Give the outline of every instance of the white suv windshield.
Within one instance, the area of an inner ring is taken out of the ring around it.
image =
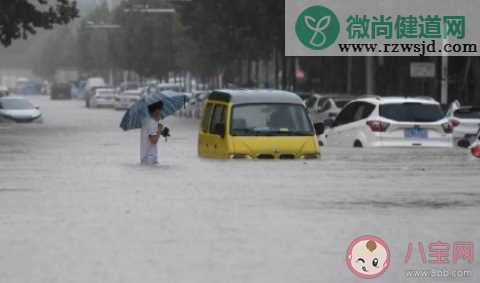
[[[233,136],[303,136],[307,135],[309,136],[314,134],[313,129],[304,107],[300,105],[286,104],[254,104],[250,105],[234,106],[232,114],[232,128],[231,132]]]
[[[379,112],[382,117],[392,120],[400,122],[435,122],[441,120],[445,116],[442,110],[439,105],[435,104],[411,103],[396,103],[392,104],[386,104],[380,105]]]

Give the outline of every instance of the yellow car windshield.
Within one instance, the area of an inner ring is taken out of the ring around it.
[[[288,104],[250,104],[234,106],[232,112],[232,119],[231,136],[308,136],[315,135],[312,126],[304,107],[302,105]]]

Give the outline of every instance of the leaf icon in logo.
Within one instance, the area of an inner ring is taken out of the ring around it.
[[[310,16],[305,16],[304,19],[306,26],[313,31],[317,30],[316,29],[316,19]]]
[[[320,31],[322,31],[326,29],[329,25],[331,21],[331,16],[326,16],[322,18],[318,21],[316,28]]]
[[[324,35],[324,30],[327,29],[331,21],[331,16],[325,16],[319,19],[318,21],[314,18],[310,16],[305,16],[304,18],[305,24],[308,28],[314,32],[310,40],[311,45],[316,47],[320,47],[324,45],[327,39],[325,33]]]

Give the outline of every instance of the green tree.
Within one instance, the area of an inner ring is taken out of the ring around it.
[[[209,75],[221,73],[230,68],[235,64],[270,59],[274,51],[284,54],[284,2],[276,0],[257,1],[253,0],[240,0],[236,1],[222,0],[205,0],[203,1],[194,1],[180,9],[183,22],[188,28],[189,33],[195,45],[199,49],[192,51],[202,58],[204,65],[196,65]]]
[[[76,67],[78,62],[76,44],[77,43],[76,38],[73,32],[73,28],[69,26],[64,26],[42,37],[40,43],[38,43],[38,50],[31,55],[32,59],[32,68],[35,74],[45,78],[53,78],[56,71],[61,68],[71,68]]]
[[[76,46],[71,52],[77,52],[79,69],[87,73],[98,75],[104,75],[113,67],[112,42],[116,30],[108,28],[103,28],[103,25],[110,24],[112,20],[112,16],[106,5],[102,5],[94,10],[94,11],[82,20],[78,33],[76,41]]]
[[[36,34],[36,28],[52,29],[57,24],[66,24],[78,16],[78,11],[76,2],[67,0],[57,0],[53,1],[43,0],[32,1],[24,0],[2,0],[0,3],[0,43],[5,46],[9,46],[13,40],[20,38],[26,39],[30,35]]]
[[[113,17],[113,21],[121,27],[114,32],[112,43],[112,52],[114,60],[118,67],[128,70],[132,70],[143,77],[150,77],[161,78],[167,76],[169,71],[179,70],[179,63],[183,63],[185,67],[186,56],[178,63],[176,59],[183,44],[189,44],[188,39],[183,36],[183,28],[177,15],[170,13],[145,13],[140,10],[131,9],[131,5],[146,5],[150,7],[156,7],[167,8],[171,6],[166,2],[155,0],[133,0],[128,3],[124,2],[115,9]]]

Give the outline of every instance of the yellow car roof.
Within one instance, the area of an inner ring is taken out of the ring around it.
[[[208,100],[213,100],[225,102],[235,104],[244,104],[267,103],[275,103],[296,104],[303,105],[303,102],[299,96],[293,93],[285,91],[278,90],[260,89],[238,89],[233,90],[227,89],[213,91],[209,96]]]

